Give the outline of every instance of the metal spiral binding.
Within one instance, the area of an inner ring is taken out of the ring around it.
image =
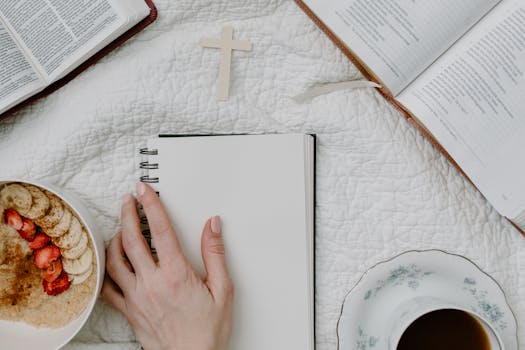
[[[151,248],[151,231],[148,229],[144,229],[143,228],[142,233],[148,243],[148,244]]]
[[[159,164],[157,163],[149,163],[148,161],[144,161],[140,163],[140,168],[143,169],[150,170],[154,170],[159,169]]]
[[[151,177],[148,175],[144,175],[140,177],[140,181],[144,183],[157,183],[159,182],[159,178],[157,177]]]
[[[140,150],[140,154],[143,155],[158,155],[158,150],[154,149],[151,149],[151,150],[147,148],[141,148]]]
[[[156,252],[155,248],[151,244],[151,232],[149,228],[148,221],[141,206],[140,211],[140,222],[142,226],[142,233],[151,249],[154,256],[156,259]],[[159,169],[159,163],[151,163],[148,161],[141,161],[139,167],[143,170],[155,170]],[[139,152],[141,156],[154,156],[158,155],[158,149],[141,148]],[[144,183],[158,183],[160,178],[151,176],[148,174],[140,176],[140,181]]]

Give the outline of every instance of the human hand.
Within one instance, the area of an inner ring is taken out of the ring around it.
[[[117,234],[111,241],[107,250],[107,277],[102,290],[102,296],[127,318],[137,338],[146,350],[226,350],[232,326],[233,285],[227,269],[221,232],[220,217],[213,217],[206,222],[202,235],[201,248],[207,276],[203,279],[194,271],[184,255],[168,216],[157,195],[149,185],[139,183],[137,186],[138,198],[143,207],[147,217],[159,260],[155,262],[145,239],[141,233],[136,199],[130,195],[123,196],[122,211],[122,232]]]

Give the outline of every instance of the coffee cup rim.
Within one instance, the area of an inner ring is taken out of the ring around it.
[[[410,325],[411,325],[416,321],[423,316],[435,311],[446,310],[455,310],[464,312],[474,318],[479,322],[487,336],[490,338],[490,334],[486,334],[490,331],[494,337],[500,349],[490,349],[493,350],[505,350],[505,346],[503,341],[500,335],[492,324],[485,317],[474,311],[457,305],[451,305],[444,303],[441,305],[435,305],[420,313],[417,313],[417,316],[410,318],[402,328],[402,330],[396,337],[394,342],[391,343],[395,345],[389,350],[396,350],[403,335],[406,331]]]

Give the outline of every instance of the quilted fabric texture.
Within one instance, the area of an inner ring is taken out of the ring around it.
[[[107,240],[118,230],[120,197],[132,188],[139,175],[137,150],[158,133],[314,133],[318,134],[317,194],[316,337],[318,350],[337,349],[336,325],[343,297],[370,265],[406,250],[436,248],[468,256],[501,283],[521,324],[525,322],[525,239],[489,205],[479,193],[394,109],[373,89],[361,89],[332,93],[303,104],[296,103],[290,98],[318,84],[359,79],[361,74],[290,0],[156,0],[160,19],[148,29],[54,94],[0,123],[0,159],[2,177],[23,177],[44,180],[76,193],[98,219]],[[99,302],[87,325],[67,349],[139,349],[125,320],[103,302]],[[231,99],[226,102],[216,102],[215,92],[220,56],[218,50],[202,49],[198,44],[200,37],[218,37],[225,24],[235,27],[235,38],[251,40],[254,44],[253,53],[235,52],[233,56]],[[525,331],[520,331],[521,344],[525,344]]]

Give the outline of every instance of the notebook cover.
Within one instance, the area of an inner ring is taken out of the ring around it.
[[[408,121],[412,125],[422,133],[422,135],[459,171],[477,190],[477,187],[459,165],[455,161],[452,157],[429,131],[400,103],[394,97],[387,88],[378,88],[378,90],[395,108],[399,110]],[[319,18],[302,0],[294,0],[298,5],[313,21],[334,43],[350,60],[367,79],[377,83],[382,86],[384,85],[380,80],[376,78],[372,72],[366,68],[364,64],[359,58],[355,56],[342,40],[340,39],[331,31],[327,25],[322,22]],[[510,222],[521,234],[525,236],[525,231],[519,227],[511,220],[507,218]]]
[[[144,0],[149,8],[151,9],[149,16],[144,19],[132,28],[98,52],[75,69],[63,78],[55,82],[47,87],[42,91],[26,100],[0,115],[0,120],[8,117],[17,111],[56,91],[64,86],[84,71],[114,50],[119,47],[131,38],[143,30],[157,19],[158,12],[152,0]]]
[[[313,318],[314,326],[316,323],[316,316],[317,314],[315,298],[315,289],[317,284],[316,275],[315,270],[316,272],[316,233],[317,213],[316,209],[317,203],[317,134],[307,134],[313,137],[314,143],[313,166],[314,172],[313,189],[313,219],[314,223],[313,228],[313,270],[314,298],[313,302],[314,304],[313,311],[314,315]],[[245,133],[240,133],[238,134],[161,134],[157,136],[161,138],[182,137],[209,136],[217,136],[240,135],[249,135]],[[316,333],[314,328],[314,350],[316,347]]]
[[[317,134],[305,134],[313,137],[313,147],[314,149],[312,162],[313,162],[313,213],[313,235],[312,239],[313,249],[312,262],[313,282],[313,323],[315,326],[316,318],[315,288],[316,284],[316,249],[315,251],[316,243],[316,209],[315,211],[317,200],[317,173],[316,169],[317,159]],[[166,133],[157,135],[160,138],[181,138],[204,137],[213,137],[236,136],[248,136],[253,134],[242,133],[220,134],[207,133],[199,134],[178,134]],[[316,349],[316,332],[314,326],[313,335],[313,349]],[[149,235],[149,229],[143,230],[143,234]],[[143,215],[141,219],[143,223],[147,223],[147,221]],[[147,157],[148,155],[144,153],[140,154]],[[143,148],[141,150],[148,150],[147,148]],[[140,168],[144,170],[149,168]],[[143,181],[142,177],[139,181]],[[257,133],[252,135],[258,135]]]

